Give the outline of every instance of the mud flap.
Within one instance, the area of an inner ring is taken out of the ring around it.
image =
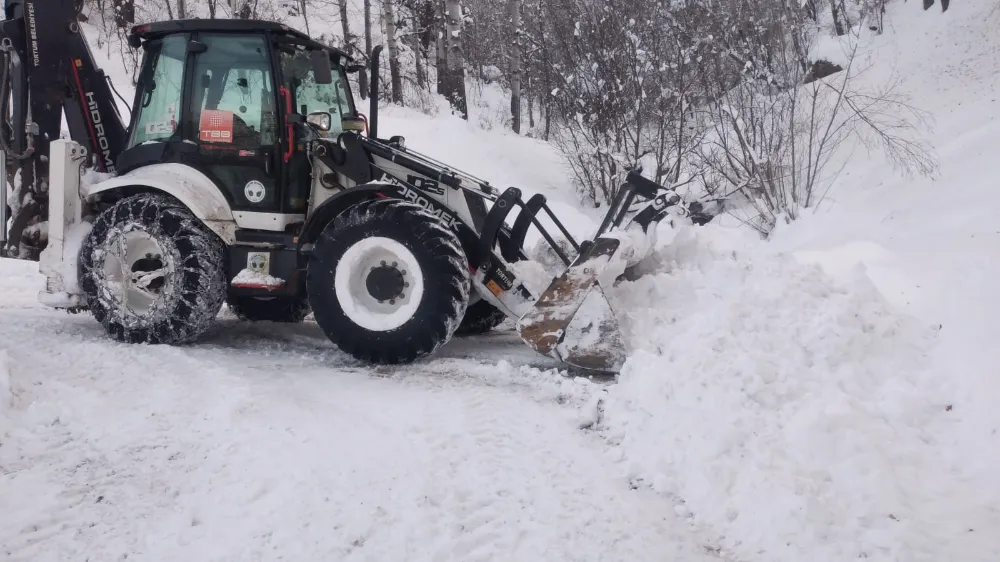
[[[599,238],[589,250],[583,254],[560,276],[554,279],[538,299],[533,308],[521,317],[516,327],[522,340],[538,352],[587,370],[618,372],[624,363],[626,352],[617,320],[599,281],[620,246],[620,241],[612,238]]]

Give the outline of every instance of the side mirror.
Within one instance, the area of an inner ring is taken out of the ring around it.
[[[326,132],[330,131],[332,123],[332,115],[328,112],[312,112],[306,118],[306,122],[317,129],[322,132]]]
[[[333,80],[330,57],[326,51],[320,50],[313,50],[311,53],[311,60],[317,84],[332,84]]]
[[[405,141],[405,137],[398,135],[393,135],[388,141],[390,145],[396,148],[401,151],[406,151]]]
[[[352,117],[346,116],[342,118],[341,124],[344,131],[349,131],[364,132],[366,129],[366,121],[360,117]]]

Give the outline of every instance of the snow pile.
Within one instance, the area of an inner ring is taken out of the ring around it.
[[[954,560],[955,543],[947,541],[964,522],[961,517],[941,520],[939,514],[948,513],[949,470],[931,436],[935,423],[948,415],[948,391],[927,370],[927,352],[934,345],[936,330],[895,312],[860,270],[846,279],[833,279],[817,265],[802,263],[736,231],[710,227],[682,230],[672,244],[659,248],[651,274],[619,286],[611,296],[624,311],[623,326],[634,348],[616,387],[610,388],[601,427],[620,448],[633,477],[676,499],[694,523],[716,534],[719,548],[740,560]]]
[[[232,286],[270,288],[279,288],[285,285],[284,279],[277,278],[265,273],[248,268],[244,268],[235,276],[231,282]]]

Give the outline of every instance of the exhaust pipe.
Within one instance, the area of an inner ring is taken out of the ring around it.
[[[370,58],[370,94],[369,125],[369,137],[376,140],[378,139],[378,110],[379,78],[380,54],[383,49],[383,45],[373,47]]]

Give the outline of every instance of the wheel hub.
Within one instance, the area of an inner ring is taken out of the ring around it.
[[[138,260],[130,267],[133,274],[137,273],[139,274],[155,272],[165,267],[161,257],[148,252],[145,257]],[[148,290],[156,292],[163,288],[165,281],[161,275],[150,280],[147,285]]]
[[[339,259],[334,271],[334,283],[338,302],[347,316],[359,326],[369,330],[382,332],[392,330],[406,323],[417,311],[423,297],[423,276],[416,256],[406,247],[394,239],[378,236],[369,236],[351,245]]]
[[[173,266],[165,260],[158,242],[147,233],[139,230],[131,230],[118,233],[112,237],[104,263],[104,274],[116,293],[115,298],[122,306],[134,313],[145,314],[151,310],[166,288]]]
[[[372,297],[380,302],[394,300],[402,296],[404,292],[404,288],[408,285],[405,280],[403,271],[397,269],[395,261],[390,266],[383,262],[379,266],[375,267],[370,270],[366,279],[366,287],[369,293]]]

